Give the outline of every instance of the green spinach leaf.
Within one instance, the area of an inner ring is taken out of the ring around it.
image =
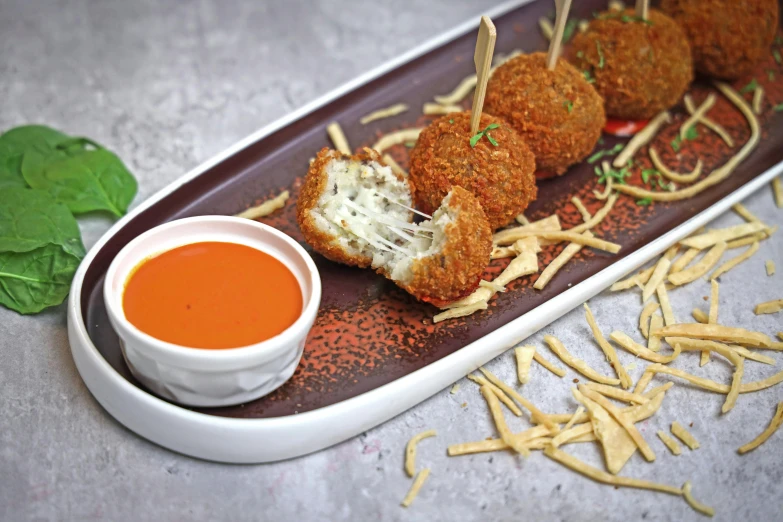
[[[27,186],[22,175],[21,170],[22,154],[10,154],[4,155],[2,146],[0,146],[0,189],[5,189],[11,187],[25,187]]]
[[[76,220],[66,206],[58,202],[46,192],[25,188],[13,187],[0,191],[0,252],[27,252],[51,244],[59,245],[68,253],[80,259],[86,255]]]
[[[71,281],[79,264],[79,259],[67,253],[59,245],[49,245],[27,252],[0,252],[0,304],[23,314],[37,313],[45,308],[60,304],[68,294]]]
[[[54,148],[60,143],[71,138],[69,136],[49,127],[41,125],[27,125],[13,128],[0,136],[0,152],[4,149],[9,153],[22,154],[29,147],[36,144],[43,144],[48,146]]]
[[[59,201],[65,203],[74,215],[97,210],[106,210],[118,216],[122,216],[135,195],[137,188],[136,181],[118,157],[105,149],[97,149],[84,152],[52,162],[42,160],[38,150],[26,153],[22,165],[22,170],[25,180],[32,188],[46,190]],[[69,151],[71,147],[61,150]]]

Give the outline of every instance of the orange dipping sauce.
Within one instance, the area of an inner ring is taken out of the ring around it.
[[[165,252],[144,261],[135,268],[126,283],[123,299],[123,307],[126,319],[140,330],[160,340],[187,347],[213,349],[237,348],[261,342],[279,334],[293,324],[301,314],[303,303],[301,288],[294,275],[281,261],[259,250],[241,244],[218,242],[201,242],[182,246]]]

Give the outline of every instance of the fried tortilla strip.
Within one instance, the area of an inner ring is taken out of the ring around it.
[[[407,142],[416,141],[423,128],[412,128],[410,129],[405,129],[387,134],[382,137],[371,148],[380,153],[393,146]]]
[[[767,260],[765,263],[765,268],[767,276],[773,276],[775,273],[775,264],[773,260]]]
[[[692,261],[697,257],[701,250],[693,248],[687,250],[684,254],[675,260],[673,262],[670,269],[671,274],[678,272],[682,270]]]
[[[649,335],[650,323],[650,319],[653,313],[658,309],[660,305],[658,303],[652,302],[647,304],[646,304],[641,313],[640,316],[639,324],[642,335],[647,339]]]
[[[457,104],[463,100],[477,85],[477,75],[474,74],[465,78],[464,78],[452,92],[446,95],[437,95],[433,98],[438,104],[445,105],[452,105]]]
[[[567,371],[563,369],[556,366],[545,358],[540,354],[537,351],[534,355],[534,360],[552,373],[562,378],[566,375]]]
[[[448,456],[457,456],[467,454],[486,452],[498,451],[511,448],[501,439],[491,439],[480,441],[456,444],[450,445],[447,449]],[[543,425],[539,425],[525,431],[512,435],[517,439],[520,444],[528,445],[531,441],[539,439],[549,434],[550,429]]]
[[[698,512],[710,517],[714,516],[715,512],[714,508],[712,508],[704,504],[699,502],[692,496],[691,489],[691,485],[689,481],[683,485],[682,492],[683,496],[691,508]]]
[[[707,313],[702,310],[698,308],[694,308],[692,311],[692,315],[695,320],[700,323],[705,324],[709,323],[709,318]]]
[[[627,372],[620,361],[614,348],[604,337],[587,303],[584,306],[586,319],[593,334],[595,340],[604,353],[605,356],[615,371],[620,381],[621,386],[625,389],[629,389],[631,385],[631,379]]]
[[[533,285],[536,290],[543,290],[548,283],[561,268],[583,248],[582,244],[571,242],[563,250],[544,270]],[[587,237],[594,237],[590,231],[586,231],[581,234]]]
[[[778,403],[776,411],[768,427],[752,441],[742,446],[738,450],[738,454],[744,454],[755,449],[769,439],[783,423],[783,402]]]
[[[610,195],[605,204],[596,214],[588,219],[584,223],[567,230],[567,232],[576,233],[582,233],[595,227],[602,222],[604,218],[608,215],[618,198],[617,194]]]
[[[717,324],[718,318],[719,288],[718,282],[713,278],[711,281],[710,305],[707,320],[707,324]],[[710,350],[705,350],[701,352],[700,362],[700,366],[703,366],[709,362],[710,356]]]
[[[740,216],[748,222],[760,222],[760,220],[753,214],[743,205],[741,203],[737,203],[732,206],[732,210],[733,210]]]
[[[637,343],[626,334],[619,331],[613,331],[609,338],[622,347],[636,356],[652,362],[667,364],[676,359],[680,354],[680,348],[675,345],[673,354],[668,356],[664,356],[650,350],[646,347]]]
[[[409,477],[413,477],[415,474],[415,465],[416,449],[418,442],[425,438],[437,436],[436,430],[429,430],[424,432],[423,432],[416,435],[409,440],[406,447],[405,470]]]
[[[536,351],[535,347],[531,346],[515,347],[515,354],[517,366],[517,373],[519,381],[522,384],[529,382],[530,375],[529,374],[532,361]]]
[[[584,407],[580,405],[569,420],[562,430],[563,431],[570,429],[575,423],[579,416],[585,411]]]
[[[664,319],[664,321],[667,326],[676,324],[677,322],[674,316],[673,312],[666,288],[665,284],[661,283],[657,288],[657,293],[662,312]]]
[[[519,453],[525,456],[530,456],[530,451],[520,441],[513,436],[506,423],[502,412],[500,408],[500,403],[496,394],[489,386],[482,386],[480,390],[487,403],[494,421],[496,428],[502,439],[507,445]]]
[[[558,431],[558,426],[547,418],[547,416],[528,400],[523,397],[516,391],[489,371],[480,366],[479,369],[489,381],[515,400],[523,407],[531,413],[532,420],[536,423],[545,425],[554,433]]]
[[[721,242],[726,242],[743,237],[765,230],[767,226],[760,222],[751,222],[722,229],[715,229],[703,234],[687,238],[680,241],[681,245],[692,248],[703,249],[713,246]]]
[[[771,183],[774,195],[775,203],[778,208],[783,208],[783,182],[780,177],[773,179],[772,183]]]
[[[466,377],[480,386],[486,386],[492,390],[500,401],[516,416],[521,416],[523,411],[514,403],[512,399],[496,386],[488,381],[487,379],[479,375],[470,374]]]
[[[654,364],[647,367],[645,371],[654,374],[661,373],[670,375],[681,378],[703,389],[717,393],[728,394],[730,387],[727,385],[718,383],[709,379],[699,377],[688,373],[678,369],[658,364]],[[742,384],[739,389],[739,393],[750,393],[762,390],[776,385],[783,381],[783,371],[760,381],[756,381]]]
[[[682,451],[679,445],[673,438],[669,436],[662,430],[658,430],[657,435],[668,449],[670,450],[673,455],[677,456],[681,455]]]
[[[609,252],[615,254],[621,250],[621,245],[582,234],[578,234],[567,231],[531,231],[527,232],[517,233],[518,239],[531,236],[535,236],[542,239],[555,242],[561,242],[566,241],[583,245],[592,248]]]
[[[537,238],[533,237],[529,237],[514,242],[514,249],[518,252],[517,256],[513,259],[500,275],[493,280],[493,283],[506,287],[510,282],[522,277],[536,273],[539,271],[537,254],[540,250]]]
[[[393,172],[403,177],[404,178],[408,178],[409,176],[408,172],[403,169],[389,154],[384,154],[382,157],[383,162],[391,168]]]
[[[759,243],[756,241],[744,252],[719,266],[711,275],[709,279],[714,280],[721,276],[755,254],[759,248]]]
[[[681,425],[675,420],[671,425],[671,432],[692,450],[698,449],[700,446],[699,442]]]
[[[679,130],[679,136],[681,140],[685,140],[689,129],[701,120],[712,107],[715,104],[716,98],[714,94],[710,93],[700,106],[699,106],[692,112],[690,117],[682,124]]]
[[[591,220],[592,216],[580,199],[576,196],[571,198],[572,205],[573,203],[582,216],[584,222],[586,223]]]
[[[671,266],[671,262],[664,256],[658,262],[655,266],[653,273],[647,283],[645,284],[642,295],[642,303],[646,302],[655,292],[659,284],[660,284],[665,280]]]
[[[544,340],[550,348],[563,362],[591,380],[604,384],[615,385],[620,385],[620,379],[610,378],[602,375],[591,368],[583,361],[574,357],[569,353],[560,340],[553,336],[547,335]]]
[[[705,115],[699,119],[699,122],[717,134],[725,142],[728,147],[733,148],[734,144],[733,140],[728,132],[720,125],[716,123]],[[684,97],[684,103],[689,114],[693,114],[696,110],[696,107],[690,95],[686,94]]]
[[[278,210],[284,207],[289,197],[289,190],[285,190],[274,198],[265,201],[259,205],[250,208],[236,215],[236,217],[254,220],[263,217],[265,217]]]
[[[480,310],[485,310],[488,308],[488,304],[485,300],[468,305],[451,308],[434,316],[433,319],[433,323],[437,324],[438,323],[450,319],[468,316]]]
[[[559,434],[552,439],[552,445],[557,448],[562,445],[573,441],[573,440],[588,434],[594,434],[592,422],[585,422],[587,423],[580,424],[576,426],[564,428]],[[580,405],[579,408],[584,411],[584,407]],[[575,419],[578,416],[574,415],[571,419]]]
[[[390,117],[406,112],[409,108],[408,104],[399,103],[394,105],[371,112],[360,119],[360,123],[364,125],[373,121]]]
[[[335,122],[331,122],[326,128],[327,133],[331,140],[336,150],[346,155],[351,155],[352,153],[346,137],[339,123]]]
[[[670,180],[679,183],[690,183],[696,180],[701,175],[703,166],[701,159],[698,159],[694,169],[689,173],[685,174],[676,172],[668,168],[660,157],[654,147],[650,147],[648,151],[653,166],[665,177]]]
[[[615,283],[610,287],[610,291],[616,291],[629,289],[641,284],[645,284],[649,280],[655,268],[656,267],[652,266],[624,280],[619,281]]]
[[[671,121],[671,116],[669,112],[665,110],[656,115],[641,131],[636,133],[627,143],[623,150],[617,155],[612,163],[614,167],[619,168],[625,166],[628,160],[632,159],[636,152],[652,140],[657,134],[660,128]]]
[[[773,314],[783,310],[783,299],[779,299],[758,304],[754,309],[754,313],[757,315],[766,314]]]
[[[718,342],[699,339],[693,339],[682,337],[666,337],[666,342],[673,346],[677,345],[684,351],[705,351],[718,353],[727,359],[730,363],[736,367],[740,358],[736,351],[731,346]]]
[[[667,192],[656,192],[632,185],[617,185],[613,187],[618,191],[637,198],[648,198],[654,201],[674,201],[688,199],[698,194],[708,188],[721,182],[730,176],[738,165],[754,150],[760,141],[761,133],[760,125],[758,120],[742,97],[727,84],[716,81],[715,86],[745,115],[751,130],[751,136],[741,149],[723,165],[717,168],[701,180],[683,189]]]
[[[634,388],[633,392],[637,394],[642,394],[651,381],[655,374],[655,372],[649,371],[649,367],[645,369],[645,370]]]
[[[766,335],[759,332],[750,331],[742,328],[714,324],[686,323],[681,323],[674,325],[668,325],[656,331],[651,331],[649,335],[656,335],[660,337],[685,337],[693,339],[698,339],[711,340],[747,346],[766,348],[773,346],[774,342]]]
[[[426,102],[428,103],[424,103],[422,110],[423,114],[428,115],[443,115],[452,113],[457,112],[461,112],[465,109],[459,105],[454,104],[452,105],[442,105],[438,103]]]
[[[636,445],[624,429],[603,407],[574,388],[572,392],[576,400],[586,407],[592,425],[594,434],[601,444],[607,469],[613,474],[617,474],[636,450]]]
[[[740,388],[744,369],[744,358],[740,357],[737,357],[737,363],[732,378],[732,382],[724,403],[722,407],[722,413],[726,413],[732,409],[736,403]]]
[[[498,245],[507,244],[511,244],[520,239],[528,236],[524,233],[530,232],[551,231],[560,231],[561,229],[559,218],[556,214],[554,214],[545,218],[526,225],[506,229],[496,232],[493,236],[493,243]]]
[[[417,496],[421,488],[428,477],[430,473],[430,468],[425,468],[419,472],[414,480],[410,489],[403,500],[401,505],[406,508],[410,506]]]
[[[545,455],[559,462],[565,466],[598,482],[618,486],[652,490],[666,493],[678,496],[682,496],[681,489],[671,486],[632,478],[615,476],[593,467],[559,449],[550,446],[544,449]]]
[[[694,281],[707,273],[710,269],[716,265],[725,251],[727,246],[725,242],[719,242],[709,250],[705,256],[691,267],[669,275],[668,280],[674,285],[679,286]]]
[[[649,336],[647,348],[651,351],[656,352],[660,351],[661,343],[659,337]],[[658,329],[663,327],[663,321],[662,317],[658,314],[654,314],[651,318],[650,323],[650,328],[654,330]]]
[[[645,396],[614,387],[596,383],[588,383],[584,385],[587,388],[595,391],[606,397],[608,397],[629,403],[644,404],[650,401]]]
[[[619,424],[628,434],[637,446],[647,461],[654,461],[656,457],[652,449],[630,419],[627,418],[614,404],[601,394],[581,384],[579,388],[583,395],[603,407]]]

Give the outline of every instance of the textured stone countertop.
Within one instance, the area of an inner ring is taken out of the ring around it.
[[[701,517],[675,496],[599,485],[536,453],[526,460],[504,452],[449,458],[444,451],[448,444],[482,439],[495,433],[477,387],[463,378],[455,395],[447,389],[400,416],[357,437],[313,455],[268,465],[220,465],[179,455],[152,444],[121,426],[99,406],[80,379],[69,352],[64,305],[27,318],[0,308],[0,520],[570,520],[694,520]],[[0,0],[0,129],[31,122],[42,122],[102,142],[122,156],[141,184],[134,206],[179,176],[246,135],[346,81],[489,8],[494,3],[463,0],[365,2],[342,0],[316,2],[100,0]],[[774,520],[783,513],[783,432],[749,455],[739,456],[735,450],[764,429],[783,395],[783,387],[741,396],[733,412],[720,416],[723,397],[677,384],[656,416],[638,425],[659,458],[649,465],[637,452],[621,474],[678,485],[690,478],[697,498],[716,508],[718,520]],[[722,279],[720,320],[770,333],[781,330],[781,316],[754,316],[754,303],[783,297],[783,242],[776,238],[762,243],[759,253]],[[598,369],[609,372],[578,308],[528,340],[543,348],[542,335],[555,332],[572,351]],[[568,390],[577,374],[570,370],[562,381],[535,364],[524,394],[545,411],[570,411],[576,406]],[[632,292],[599,295],[590,302],[600,324],[638,335],[639,294]],[[413,506],[406,511],[399,504],[411,483],[402,469],[404,445],[411,435],[432,427],[439,435],[420,444],[418,461],[433,471]],[[654,434],[674,420],[690,425],[702,448],[674,457]],[[694,306],[706,307],[709,284],[702,280],[671,293],[675,314],[684,319]],[[783,225],[783,210],[775,208],[769,186],[745,201],[748,208],[769,223]],[[726,383],[731,369],[717,360],[699,371],[695,354],[675,365]],[[80,218],[85,243],[89,248],[112,223],[103,216]],[[513,383],[516,368],[510,352],[487,365],[501,377]],[[594,464],[601,464],[598,446],[586,443],[568,450]],[[749,361],[745,379],[763,378],[777,370]],[[767,278],[763,265],[768,258],[777,262],[778,274]],[[715,225],[740,223],[738,216],[725,215]],[[513,418],[512,429],[523,429],[527,421]],[[640,361],[631,373],[636,380],[645,366]],[[631,354],[620,353],[625,366],[633,363]]]

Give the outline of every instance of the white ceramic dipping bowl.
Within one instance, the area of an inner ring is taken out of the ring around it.
[[[150,390],[167,399],[184,405],[206,407],[234,405],[253,400],[270,393],[291,377],[301,358],[306,338],[314,322],[321,299],[321,281],[313,260],[301,246],[287,235],[266,225],[248,219],[220,216],[204,216],[181,219],[158,226],[140,235],[125,246],[114,259],[108,270],[104,286],[104,296],[110,321],[119,336],[124,358],[133,375]],[[148,258],[180,246],[198,242],[230,242],[255,248],[280,260],[295,276],[302,292],[303,308],[301,315],[290,327],[275,337],[253,345],[228,349],[202,349],[186,347],[159,340],[139,330],[126,319],[122,304],[124,288],[134,268]]]

